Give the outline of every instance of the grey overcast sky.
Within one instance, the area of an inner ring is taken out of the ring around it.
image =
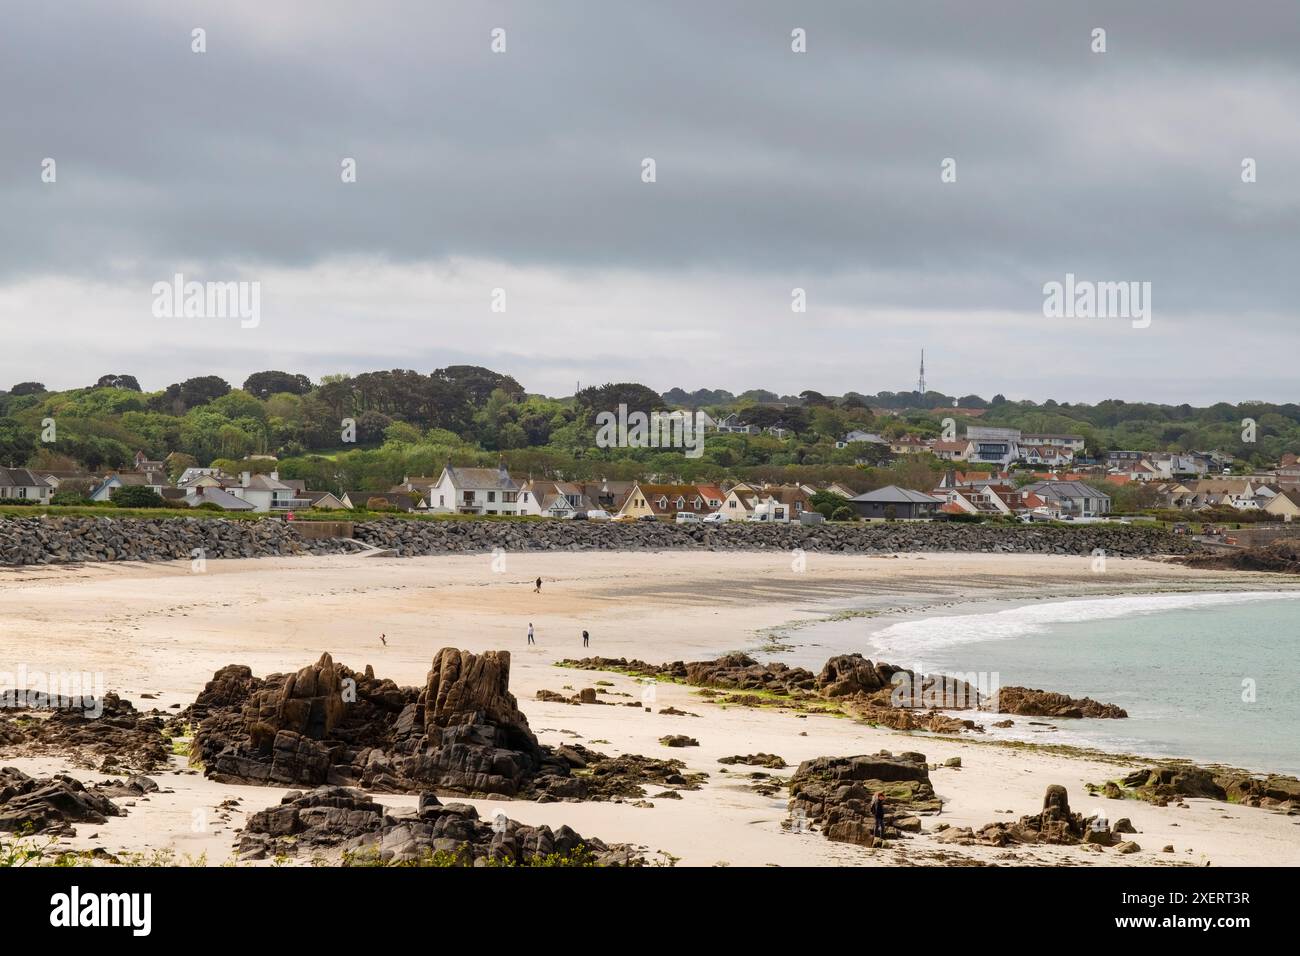
[[[1114,2],[694,2],[153,0],[10,2],[0,17],[0,389],[33,378],[57,389],[85,385],[106,372],[134,373],[148,390],[197,374],[218,373],[235,383],[265,367],[320,374],[474,362],[512,374],[531,390],[564,395],[580,382],[635,380],[657,387],[877,392],[912,388],[923,346],[930,386],[948,393],[1058,400],[1295,401],[1300,331],[1300,7],[1290,0]],[[235,318],[155,319],[151,286],[178,273],[191,280],[260,282],[261,324],[243,329]],[[1137,329],[1125,318],[1044,318],[1043,285],[1069,273],[1086,280],[1151,282],[1151,326]],[[807,289],[807,313],[791,312],[791,288]],[[343,158],[356,158],[357,182],[341,182]],[[506,313],[490,311],[492,289],[506,289]],[[940,182],[944,158],[956,159],[957,182]],[[656,160],[657,182],[641,182],[643,158]],[[806,30],[807,53],[791,51],[793,29]],[[506,52],[491,52],[491,30],[505,29]],[[193,29],[206,30],[206,53],[191,52]],[[1106,53],[1092,52],[1094,27],[1106,30]],[[1257,182],[1242,182],[1244,158],[1256,160]],[[56,160],[56,182],[42,182],[43,159]]]

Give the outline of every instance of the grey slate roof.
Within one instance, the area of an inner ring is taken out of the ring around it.
[[[851,501],[887,503],[914,503],[938,505],[937,499],[933,496],[891,485],[856,496]]]

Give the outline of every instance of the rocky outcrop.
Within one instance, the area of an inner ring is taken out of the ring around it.
[[[809,709],[827,702],[867,722],[897,730],[941,733],[982,732],[984,728],[973,720],[951,716],[941,711],[1007,712],[1032,716],[1126,718],[1124,709],[1085,698],[1019,687],[981,689],[967,682],[941,674],[921,674],[883,662],[873,662],[859,654],[831,656],[816,675],[806,669],[779,663],[762,664],[746,654],[734,653],[710,661],[676,662],[655,665],[639,660],[599,657],[560,661],[560,665],[579,669],[613,671],[707,688],[736,691],[723,702],[757,706],[770,705]]]
[[[1139,525],[1083,525],[1076,527],[1050,527],[894,522],[767,525],[747,523],[683,526],[661,522],[492,521],[383,519],[353,523],[354,539],[317,537],[298,532],[293,523],[272,518],[255,521],[162,512],[158,517],[0,517],[0,565],[19,565],[128,560],[191,560],[196,549],[211,559],[346,553],[365,547],[385,549],[397,556],[492,552],[496,547],[511,551],[641,551],[645,550],[788,551],[798,548],[808,552],[866,554],[925,551],[990,552],[1088,556],[1099,548],[1116,557],[1191,553],[1199,548],[1190,538]]]
[[[736,755],[719,758],[718,763],[728,765],[735,765],[739,764],[765,767],[769,769],[785,769],[789,766],[778,754],[760,753],[745,755]]]
[[[1291,776],[1269,775],[1263,776],[1230,772],[1215,775],[1215,783],[1223,789],[1228,800],[1248,806],[1269,809],[1292,815],[1300,814],[1300,780]]]
[[[1060,785],[1049,785],[1045,793],[1042,810],[1037,814],[1022,816],[1017,822],[994,822],[977,829],[960,827],[946,828],[936,835],[937,842],[964,845],[983,845],[1001,847],[1018,844],[1072,845],[1089,844],[1109,847],[1123,844],[1121,834],[1136,832],[1126,817],[1111,827],[1098,817],[1086,817],[1070,809],[1066,788]],[[1134,844],[1123,852],[1134,852],[1140,848]]]
[[[41,833],[50,832],[66,832],[73,823],[105,823],[108,817],[125,815],[123,811],[104,795],[88,790],[76,779],[62,774],[47,778],[34,778],[12,767],[2,767],[0,771],[0,831]]]
[[[386,792],[434,791],[475,796],[525,797],[540,800],[614,800],[644,796],[644,784],[698,790],[701,775],[686,773],[682,762],[629,755],[611,757],[575,744],[552,748],[540,745],[509,689],[510,654],[503,651],[475,654],[453,648],[438,650],[423,688],[404,688],[375,676],[370,666],[358,673],[323,654],[318,662],[293,674],[255,678],[248,667],[234,664],[217,672],[185,715],[199,726],[195,735],[197,754],[206,774],[217,781],[302,787],[339,786]]]
[[[58,754],[69,757],[76,765],[105,772],[151,772],[167,764],[170,754],[163,731],[178,731],[177,718],[157,712],[143,712],[113,692],[106,692],[99,704],[98,716],[80,706],[46,711],[42,706],[35,711],[0,709],[0,740],[9,754],[37,755]]]
[[[1226,791],[1215,779],[1214,774],[1207,770],[1191,766],[1161,767],[1134,771],[1123,779],[1123,785],[1126,789],[1137,791],[1139,796],[1154,801],[1176,799],[1188,796],[1220,800],[1226,800]]]
[[[1253,571],[1264,571],[1294,574],[1300,574],[1300,538],[1286,538],[1262,546],[1229,551],[1217,551],[1194,554],[1179,558],[1180,562],[1196,568]]]
[[[877,845],[870,805],[874,794],[883,792],[886,802],[886,838],[896,838],[901,832],[919,829],[918,815],[938,813],[941,805],[932,788],[924,755],[917,753],[892,754],[883,750],[874,756],[822,757],[802,762],[790,780],[789,826],[793,829],[819,828],[827,839],[872,847]]]
[[[607,846],[601,840],[585,838],[568,827],[526,826],[499,813],[490,821],[480,820],[474,807],[461,803],[444,804],[431,792],[422,792],[415,812],[391,812],[360,790],[342,787],[321,787],[306,793],[295,791],[286,794],[279,805],[251,815],[237,849],[243,859],[304,854],[338,854],[345,863],[356,865],[521,865],[558,863],[564,865],[642,865],[643,857],[630,846]]]
[[[1026,716],[1065,718],[1123,719],[1128,717],[1126,710],[1113,704],[1104,704],[1089,698],[1073,698],[1063,694],[1015,686],[1009,686],[999,689],[997,712]]]

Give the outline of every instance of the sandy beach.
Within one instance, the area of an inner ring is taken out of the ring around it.
[[[434,653],[443,646],[512,652],[511,688],[543,744],[577,740],[606,752],[676,756],[710,777],[703,789],[653,805],[470,801],[484,813],[499,806],[524,823],[568,824],[583,833],[665,852],[686,865],[895,865],[969,862],[1154,865],[1300,864],[1300,828],[1295,817],[1210,800],[1188,799],[1186,809],[1128,800],[1116,805],[1088,795],[1084,788],[1143,765],[985,743],[975,737],[909,736],[834,717],[718,706],[681,685],[660,684],[654,713],[626,707],[568,705],[535,700],[538,689],[572,692],[606,679],[611,693],[641,694],[632,678],[556,668],[557,659],[595,655],[660,661],[705,659],[736,649],[779,661],[770,641],[799,642],[800,624],[844,612],[913,613],[975,600],[1006,601],[1173,590],[1277,589],[1277,576],[1201,571],[1152,561],[1111,559],[1104,574],[1093,573],[1087,558],[1002,555],[809,556],[799,572],[785,553],[547,553],[515,554],[421,558],[341,557],[212,561],[198,574],[185,562],[146,565],[130,563],[0,570],[1,669],[102,672],[107,687],[145,707],[187,706],[216,669],[230,663],[248,664],[256,674],[296,670],[328,651],[339,661],[409,686],[422,683]],[[718,757],[759,752],[779,754],[792,768],[805,758],[870,753],[921,750],[932,763],[959,755],[963,766],[931,773],[944,812],[924,825],[975,826],[1038,811],[1048,784],[1063,784],[1075,809],[1131,817],[1143,850],[1123,857],[1076,847],[991,848],[942,845],[928,832],[878,851],[783,830],[787,797],[754,793],[746,766],[723,768]],[[153,775],[165,791],[139,800],[126,817],[78,830],[67,846],[147,853],[162,850],[216,864],[227,861],[244,814],[278,803],[282,789],[215,784],[177,761],[173,772]],[[70,766],[57,758],[3,757],[3,763],[41,774]],[[667,751],[657,739],[678,732],[699,739],[700,747]],[[415,797],[382,795],[381,803],[411,807]],[[217,805],[230,798],[240,807],[223,820]],[[700,716],[668,716],[656,710],[671,706]],[[534,625],[538,644],[525,645],[528,622]],[[591,632],[591,648],[581,647],[581,630]],[[85,782],[104,775],[76,770]]]

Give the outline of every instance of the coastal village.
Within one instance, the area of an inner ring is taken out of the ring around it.
[[[1111,489],[1134,484],[1146,489],[1150,509],[1223,515],[1227,509],[1251,520],[1291,522],[1300,512],[1300,460],[1287,453],[1270,469],[1241,475],[1231,456],[1214,451],[1165,452],[1114,449],[1099,457],[1088,457],[1082,435],[1022,433],[1019,429],[970,425],[961,439],[947,440],[906,435],[891,440],[870,432],[850,431],[836,447],[861,450],[860,467],[884,457],[925,456],[941,464],[942,478],[928,491],[891,485],[859,493],[839,482],[777,484],[728,480],[705,484],[678,482],[672,476],[648,475],[642,480],[563,481],[512,475],[503,462],[497,468],[445,466],[437,476],[405,476],[399,484],[380,490],[320,490],[279,474],[273,456],[254,456],[247,470],[233,475],[214,467],[189,467],[170,477],[166,460],[152,460],[138,451],[132,468],[99,473],[0,467],[0,503],[51,505],[60,488],[80,488],[86,504],[114,505],[122,488],[144,489],[158,497],[158,505],[226,512],[279,513],[349,511],[474,516],[512,516],[575,520],[810,523],[825,520],[926,520],[976,517],[1080,521],[1106,520],[1113,510]],[[718,433],[752,428],[732,417],[706,423]]]

